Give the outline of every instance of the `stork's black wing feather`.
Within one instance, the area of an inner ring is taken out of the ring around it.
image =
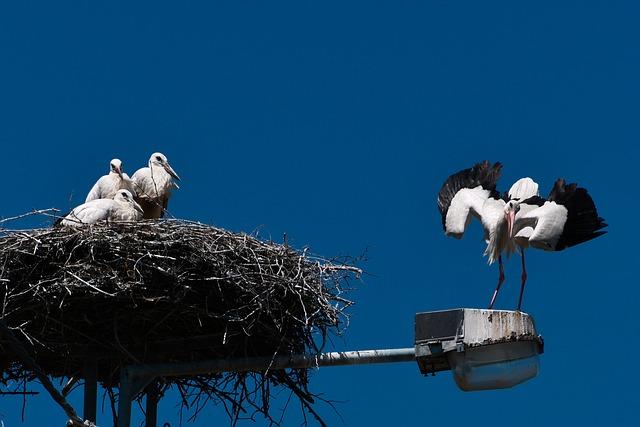
[[[481,186],[483,189],[491,191],[491,196],[496,198],[500,197],[496,189],[496,184],[501,174],[502,164],[497,161],[493,166],[486,160],[476,164],[471,168],[462,170],[452,175],[445,181],[440,190],[438,197],[438,207],[442,217],[443,228],[445,225],[447,212],[452,200],[458,191],[464,188],[474,188]]]
[[[526,199],[519,203],[529,205],[543,206],[544,204],[547,200],[539,196],[533,196],[531,197]]]
[[[596,208],[595,204],[585,188],[578,187],[576,183],[568,184],[561,178],[556,181],[552,190],[549,196],[549,201],[553,201],[567,209],[567,219],[565,223],[563,231],[555,247],[555,250],[561,250],[593,239],[606,233],[606,231],[599,231],[607,226],[603,218],[599,217]]]

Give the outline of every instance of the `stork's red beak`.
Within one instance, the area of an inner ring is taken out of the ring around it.
[[[505,214],[505,218],[507,222],[509,239],[513,238],[513,229],[515,221],[515,209],[509,209],[507,213]]]
[[[116,172],[120,177],[121,179],[122,177],[122,170],[120,166],[114,166],[114,168]]]

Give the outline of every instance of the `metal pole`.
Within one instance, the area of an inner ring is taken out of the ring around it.
[[[146,406],[145,423],[145,427],[156,427],[157,423],[157,407],[159,399],[159,390],[157,384],[153,381],[146,389]]]
[[[118,416],[117,423],[118,427],[130,427],[131,409],[132,398],[136,395],[131,393],[131,380],[130,380],[128,367],[121,367],[118,409]]]
[[[83,371],[85,381],[84,386],[84,407],[83,416],[84,420],[88,420],[96,424],[97,418],[97,363],[95,359],[88,359],[85,363]]]
[[[364,364],[391,363],[415,361],[415,347],[381,350],[370,350],[324,353],[317,355],[300,355],[227,359],[219,359],[182,363],[171,363],[140,365],[129,365],[132,374],[139,376],[167,377],[174,376],[204,374],[229,371],[238,372],[254,370],[272,370],[292,368],[309,368],[325,366],[357,365]]]
[[[227,359],[219,359],[191,362],[151,364],[129,365],[121,368],[120,390],[118,420],[118,427],[129,427],[131,415],[131,401],[147,386],[157,377],[166,377],[211,374],[221,372],[263,371],[293,368],[311,368],[315,367],[388,363],[408,362],[416,360],[415,347],[406,348],[377,350],[370,350],[324,353],[316,355],[300,355]]]

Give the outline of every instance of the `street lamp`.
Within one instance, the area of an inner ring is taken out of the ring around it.
[[[539,371],[539,356],[543,351],[543,339],[537,334],[532,316],[519,311],[484,310],[478,309],[457,309],[451,310],[420,313],[416,314],[416,336],[415,341],[416,357],[420,370],[424,374],[433,374],[439,371],[452,369],[454,380],[460,389],[467,391],[507,388],[512,387],[536,376]]]

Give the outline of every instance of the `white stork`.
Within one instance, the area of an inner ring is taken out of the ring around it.
[[[86,198],[85,203],[97,199],[113,199],[117,191],[121,189],[125,189],[131,192],[135,197],[136,193],[132,181],[128,175],[124,172],[121,160],[115,159],[110,160],[110,174],[100,177],[91,189]]]
[[[113,199],[97,199],[87,202],[76,207],[56,224],[64,226],[81,226],[89,224],[93,224],[103,220],[119,222],[119,221],[126,222],[136,221],[142,219],[143,213],[142,209],[139,204],[135,202],[133,195],[127,190],[118,190]]]
[[[593,202],[584,189],[579,188],[574,184],[566,186],[563,180],[557,180],[548,201],[539,197],[538,186],[531,178],[523,178],[514,183],[509,192],[501,197],[495,188],[503,165],[497,163],[492,166],[489,162],[485,161],[450,176],[443,185],[439,193],[438,202],[446,235],[461,238],[473,216],[481,220],[484,229],[487,247],[483,255],[488,255],[489,265],[498,260],[500,273],[498,283],[492,296],[489,308],[493,307],[496,298],[504,279],[502,251],[508,256],[519,247],[522,258],[521,290],[518,306],[520,311],[526,277],[524,250],[528,246],[549,250],[559,250],[597,237],[605,232],[599,230],[607,225],[598,217]]]
[[[170,165],[165,155],[161,153],[155,152],[149,159],[148,166],[140,169],[135,172],[132,178],[137,194],[136,200],[142,207],[144,211],[144,219],[150,219],[161,218],[167,208],[172,188],[178,188],[173,179],[180,180],[180,178]]]

